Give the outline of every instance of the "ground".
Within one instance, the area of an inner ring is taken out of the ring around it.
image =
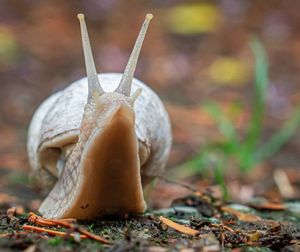
[[[22,0],[18,1],[2,0],[0,11],[0,171],[0,250],[55,251],[77,250],[138,251],[162,251],[166,250],[191,251],[185,248],[205,249],[211,252],[223,247],[239,250],[269,249],[291,251],[299,251],[300,145],[300,134],[299,127],[294,128],[292,136],[275,154],[254,165],[245,173],[235,158],[226,162],[224,177],[230,197],[222,199],[222,184],[217,175],[215,161],[204,171],[196,163],[191,170],[185,165],[213,144],[224,141],[224,130],[205,109],[206,102],[215,102],[233,123],[241,140],[246,136],[252,113],[257,107],[254,97],[255,61],[251,41],[258,40],[265,50],[268,60],[268,85],[264,99],[265,104],[259,140],[253,151],[262,146],[293,116],[300,103],[300,62],[299,58],[300,30],[299,1],[285,0],[250,0],[234,1],[230,0],[202,1],[177,0],[173,1],[105,0],[63,1],[56,0],[40,1]],[[81,12],[85,13],[98,72],[122,72],[146,12],[152,12],[154,16],[147,35],[135,76],[147,83],[156,91],[163,101],[170,116],[173,133],[173,145],[166,172],[148,196],[148,212],[144,215],[122,220],[97,221],[92,223],[78,223],[90,231],[111,240],[112,245],[103,245],[93,240],[53,237],[38,233],[24,233],[23,225],[36,225],[28,222],[28,212],[38,213],[38,207],[46,194],[33,184],[30,178],[30,168],[26,152],[27,129],[34,111],[46,97],[85,75],[84,65],[78,21],[76,15]],[[186,225],[200,233],[193,236],[176,231],[159,220],[161,215],[182,225]],[[214,161],[220,157],[217,151],[208,156]],[[254,159],[254,154],[250,150],[247,156]],[[247,214],[243,215],[229,209],[237,210]]]
[[[167,208],[153,210],[149,209],[146,213],[138,216],[107,217],[90,221],[78,221],[72,227],[66,228],[59,226],[42,226],[38,223],[33,223],[29,218],[29,212],[36,209],[41,199],[40,194],[35,191],[33,186],[21,177],[16,178],[7,170],[6,179],[12,184],[5,187],[7,192],[13,187],[17,192],[13,197],[11,193],[1,193],[2,201],[0,208],[0,245],[1,251],[17,251],[21,250],[32,251],[171,251],[219,251],[224,248],[239,251],[264,251],[273,250],[296,251],[300,250],[300,203],[295,201],[283,203],[272,203],[259,200],[248,205],[226,202],[213,196],[213,192],[209,190],[203,192],[191,191],[186,196],[173,200],[172,204]],[[78,226],[108,240],[110,244],[103,244],[93,239],[81,239]],[[48,234],[48,230],[64,231],[63,236]],[[38,232],[27,229],[33,226],[47,229]],[[19,184],[17,188],[15,182],[18,178]],[[185,227],[192,228],[185,231]],[[73,233],[76,237],[70,237]]]

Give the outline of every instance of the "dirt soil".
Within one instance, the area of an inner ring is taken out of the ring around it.
[[[45,226],[38,223],[33,223],[29,218],[29,212],[37,208],[41,201],[41,196],[33,186],[25,181],[16,188],[15,184],[6,187],[7,191],[0,194],[3,203],[0,204],[0,251],[7,251],[135,251],[219,251],[226,248],[236,251],[264,251],[269,250],[296,251],[300,249],[300,216],[296,209],[300,202],[275,203],[265,202],[258,202],[246,205],[225,202],[218,198],[214,197],[212,191],[198,192],[191,192],[184,197],[175,199],[168,208],[150,210],[145,214],[137,216],[107,217],[90,221],[79,221],[70,228],[64,228],[60,226]],[[78,226],[85,229],[108,240],[111,244],[107,245],[92,239],[80,239]],[[48,234],[49,229],[64,232],[62,236]],[[43,231],[28,231],[27,226],[43,228]],[[13,175],[7,170],[7,181],[12,181]],[[11,192],[10,188],[15,188],[17,195]],[[192,228],[186,232],[185,227]]]
[[[195,175],[172,184],[161,179],[149,195],[148,212],[140,216],[133,216],[120,220],[112,217],[92,222],[80,222],[69,228],[42,226],[28,221],[29,212],[38,213],[38,207],[46,194],[32,184],[26,150],[27,129],[34,111],[45,98],[85,75],[79,27],[76,15],[80,12],[85,13],[98,72],[122,72],[145,14],[150,11],[155,15],[146,38],[135,76],[149,84],[161,97],[170,115],[173,132],[173,144],[166,177],[176,167],[195,156],[208,143],[220,139],[220,134],[214,121],[202,108],[204,101],[216,101],[228,114],[242,136],[248,124],[253,101],[253,80],[254,58],[248,43],[253,35],[258,37],[266,50],[269,61],[269,83],[262,143],[281,127],[300,101],[300,46],[300,1],[286,0],[239,0],[193,1],[175,0],[126,1],[121,0],[101,1],[93,0],[63,1],[2,0],[0,6],[0,215],[0,251],[173,251],[189,252],[194,251],[219,251],[225,249],[236,251],[300,251],[300,205],[300,131],[273,157],[260,164],[247,175],[229,167],[226,179],[231,197],[231,202],[224,202],[212,174]],[[191,32],[188,22],[174,23],[168,21],[172,14],[188,10],[191,6],[204,14],[205,19],[196,20],[201,23],[201,29]],[[91,232],[107,239],[111,244],[105,245],[91,239],[80,238],[78,225]],[[25,230],[24,225],[64,232],[61,237]],[[286,179],[280,183],[276,179],[279,171]],[[185,171],[177,171],[176,178],[185,177]],[[181,182],[192,186],[195,190],[184,187]],[[178,30],[182,24],[185,30]]]

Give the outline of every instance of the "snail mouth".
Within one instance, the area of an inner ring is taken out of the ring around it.
[[[144,211],[146,207],[143,195],[140,172],[140,164],[138,156],[138,141],[135,133],[134,124],[135,121],[133,109],[125,106],[120,106],[113,114],[107,124],[101,129],[96,129],[90,137],[84,149],[81,160],[81,177],[73,203],[66,216],[81,219],[90,219],[96,216],[111,214],[140,213]]]

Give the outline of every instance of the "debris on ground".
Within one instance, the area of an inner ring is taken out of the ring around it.
[[[294,221],[289,220],[283,221],[288,209],[287,205],[280,210],[277,206],[272,210],[273,203],[266,203],[262,209],[240,204],[229,204],[206,194],[198,195],[194,194],[174,201],[172,208],[153,211],[139,216],[132,216],[122,220],[117,220],[112,217],[90,221],[77,221],[73,219],[57,220],[49,220],[30,212],[18,211],[14,208],[1,209],[0,224],[0,249],[26,249],[33,248],[43,250],[63,251],[66,246],[76,251],[95,249],[111,251],[167,251],[171,250],[180,251],[196,251],[200,250],[211,251],[219,251],[225,248],[231,248],[260,247],[275,250],[287,250],[299,248],[300,240],[300,215],[294,214]],[[267,209],[275,213],[274,218],[271,213],[268,218],[264,215],[266,206],[272,206]],[[203,210],[204,201],[210,210],[210,214]],[[277,218],[281,213],[281,219]]]

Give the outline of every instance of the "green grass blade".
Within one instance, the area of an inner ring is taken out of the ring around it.
[[[268,66],[267,57],[264,49],[261,43],[256,39],[251,41],[250,45],[252,49],[253,53],[255,57],[255,73],[253,105],[253,111],[252,109],[251,119],[246,140],[245,139],[245,143],[249,149],[254,149],[260,139],[263,125],[263,121],[265,109],[266,97],[268,85]]]
[[[280,150],[285,143],[287,143],[300,127],[300,104],[299,104],[291,116],[284,124],[280,130],[271,137],[269,141],[265,144],[258,150],[256,155],[258,156],[255,158],[261,161],[272,156],[278,151]]]
[[[230,146],[235,150],[238,145],[238,135],[237,133],[234,125],[223,112],[218,104],[214,102],[208,102],[204,104],[204,110],[208,112],[212,117],[215,121],[220,132],[226,139],[226,144],[228,148],[230,144]]]
[[[224,200],[228,200],[230,196],[229,194],[225,180],[226,167],[228,164],[225,160],[219,159],[217,163],[215,169],[215,178],[216,182],[220,187],[222,191],[223,197]]]
[[[247,131],[246,137],[241,146],[240,150],[237,154],[239,158],[240,164],[242,170],[246,171],[250,169],[254,166],[254,153],[261,138],[265,108],[266,101],[266,97],[268,85],[268,63],[266,53],[262,45],[258,39],[253,39],[250,44],[252,50],[255,57],[255,73],[254,88],[253,107],[251,115],[251,119],[249,123],[249,127]]]

